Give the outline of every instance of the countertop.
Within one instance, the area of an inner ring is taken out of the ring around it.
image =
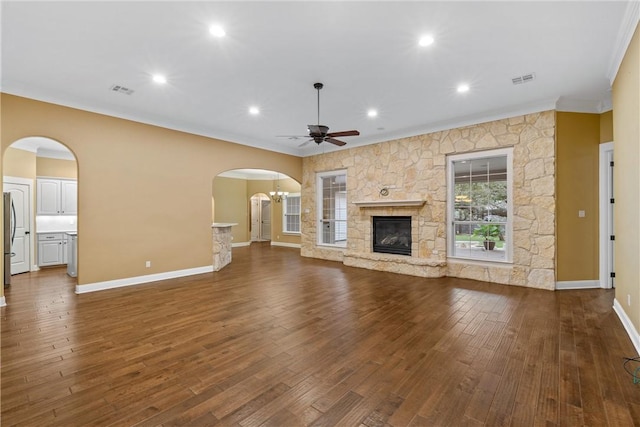
[[[231,227],[239,224],[237,223],[215,223],[215,221],[212,225],[212,227],[218,228]]]
[[[68,230],[47,230],[45,231],[41,230],[36,232],[36,234],[58,233],[77,233],[77,231],[75,230],[70,230],[66,229]]]

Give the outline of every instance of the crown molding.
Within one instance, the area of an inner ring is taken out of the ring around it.
[[[608,69],[607,78],[612,86],[620,66],[624,57],[639,21],[640,21],[640,1],[634,0],[628,3],[613,50]]]
[[[569,98],[560,98],[556,105],[556,110],[564,112],[589,113],[600,114],[612,110],[612,103],[610,98],[603,100],[581,100]]]

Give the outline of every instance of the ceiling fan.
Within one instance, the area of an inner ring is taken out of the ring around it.
[[[320,90],[324,87],[323,83],[314,83],[313,87],[317,90],[318,124],[307,126],[309,134],[303,137],[310,137],[311,138],[298,146],[302,147],[313,141],[318,145],[325,141],[338,146],[342,146],[346,145],[346,142],[336,139],[336,137],[352,136],[356,136],[360,135],[359,131],[354,130],[335,132],[329,132],[329,127],[320,124]],[[304,136],[285,136],[292,139],[296,139]]]

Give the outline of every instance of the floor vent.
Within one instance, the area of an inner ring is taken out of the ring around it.
[[[533,81],[535,79],[535,75],[534,73],[530,73],[524,75],[512,78],[512,82],[514,85],[521,84]]]
[[[134,90],[120,85],[112,85],[110,88],[111,91],[120,93],[128,95],[130,95],[134,93]]]

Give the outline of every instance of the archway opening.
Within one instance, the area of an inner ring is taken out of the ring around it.
[[[3,152],[3,194],[3,206],[9,206],[10,214],[8,224],[10,231],[4,235],[9,241],[12,256],[4,260],[5,288],[11,281],[11,276],[36,271],[42,268],[55,268],[64,269],[72,277],[77,277],[78,173],[78,164],[75,156],[70,149],[58,141],[44,137],[27,137],[14,142]]]
[[[212,180],[212,222],[239,224],[232,227],[233,247],[247,246],[254,242],[269,242],[274,246],[300,247],[300,199],[301,187],[300,183],[286,175],[273,170],[255,169],[236,169],[222,172]]]

